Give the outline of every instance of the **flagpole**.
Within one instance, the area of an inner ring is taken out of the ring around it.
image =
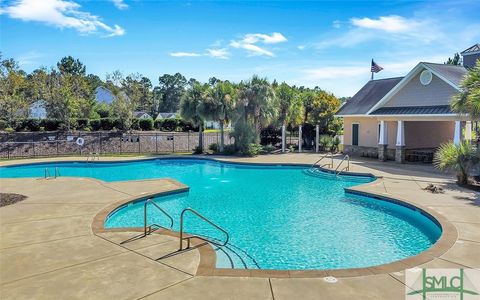
[[[374,73],[372,69],[374,61],[372,57],[371,66],[371,80],[375,79],[374,78]]]
[[[371,80],[374,80],[374,72],[371,72]]]

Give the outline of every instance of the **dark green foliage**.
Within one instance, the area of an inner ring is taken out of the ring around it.
[[[276,150],[276,147],[271,144],[269,144],[264,146],[263,145],[262,153],[270,153]]]
[[[244,151],[242,151],[242,154],[249,157],[257,156],[262,150],[262,146],[258,144],[254,143],[252,143],[248,145]]]
[[[153,130],[153,126],[154,124],[153,120],[149,118],[150,119],[140,119],[139,122],[139,126],[141,130],[145,131],[149,131]]]
[[[213,143],[209,145],[208,149],[212,151],[214,153],[218,153],[219,149],[219,145],[217,143]]]
[[[43,126],[46,131],[54,131],[59,129],[61,124],[60,120],[47,118],[48,119],[42,119],[40,123],[40,125],[42,128]]]
[[[192,150],[194,150],[194,154],[203,154],[203,148],[201,146],[197,146]]]
[[[100,121],[100,126],[102,130],[111,130],[115,127],[116,123],[114,122],[117,121],[113,118],[101,118]]]
[[[8,122],[5,120],[0,119],[0,130],[6,130],[4,129],[8,127]]]
[[[156,130],[160,130],[162,126],[163,122],[163,120],[161,119],[156,119],[154,122],[154,127]]]
[[[28,131],[33,131],[31,132],[39,131],[40,129],[40,119],[27,119],[25,123],[27,132]]]
[[[161,130],[164,131],[175,131],[178,125],[178,119],[173,119],[173,118],[171,119],[164,119],[162,123]]]
[[[139,126],[140,121],[141,120],[137,118],[133,118],[132,121],[130,129],[133,130],[140,130],[140,124]]]
[[[282,142],[281,141],[281,129],[270,125],[262,130],[260,135],[261,139],[261,144],[264,145],[270,145],[268,144],[275,145]]]
[[[90,126],[93,131],[97,131],[101,129],[101,124],[100,119],[92,119],[94,120],[90,120]]]
[[[237,150],[234,144],[229,144],[231,145],[226,145],[224,146],[224,150],[222,154],[227,155],[233,155],[237,153]]]
[[[89,119],[84,118],[80,118],[75,121],[77,122],[76,129],[79,130],[86,130],[84,129],[88,128],[89,124]]]

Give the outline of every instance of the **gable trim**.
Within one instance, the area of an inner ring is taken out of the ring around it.
[[[458,91],[461,92],[460,88],[452,82],[431,68],[426,65],[422,62],[420,62],[395,86],[379,101],[365,114],[369,115],[387,102],[396,94],[406,85],[410,82],[413,77],[414,77],[424,68],[432,72],[436,76],[451,86]]]

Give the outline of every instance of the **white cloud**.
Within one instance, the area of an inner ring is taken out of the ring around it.
[[[271,57],[275,56],[273,52],[257,45],[258,43],[265,44],[274,44],[288,41],[281,33],[275,32],[270,35],[258,33],[252,34],[245,34],[241,40],[235,40],[231,41],[230,46],[234,48],[245,49],[249,54],[249,56],[262,56],[262,55]]]
[[[168,54],[171,56],[174,57],[198,57],[202,56],[202,54],[193,52],[173,52]]]
[[[214,58],[224,59],[228,59],[230,57],[230,53],[229,53],[227,48],[222,48],[218,49],[207,49],[207,55]]]
[[[122,10],[127,9],[129,6],[123,1],[125,0],[111,0],[116,8]]]
[[[377,19],[372,19],[367,17],[363,18],[352,18],[351,23],[355,26],[362,28],[373,29],[390,32],[404,32],[412,30],[416,28],[420,23],[412,19],[408,19],[397,15],[391,15],[389,16],[382,16]]]
[[[10,5],[2,7],[0,13],[5,14],[14,19],[19,19],[23,21],[33,21],[43,23],[60,28],[71,28],[76,30],[82,34],[90,34],[102,31],[105,37],[120,36],[125,34],[125,30],[118,25],[109,26],[101,21],[99,17],[80,10],[80,5],[76,2],[64,0],[18,0]]]
[[[34,50],[35,51],[30,51],[25,53],[19,54],[16,58],[16,59],[21,67],[25,67],[34,65],[34,66],[38,65],[38,60],[44,56],[40,53]]]

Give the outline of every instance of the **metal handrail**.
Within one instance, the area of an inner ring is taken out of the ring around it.
[[[337,167],[334,172],[335,172],[335,175],[337,175],[343,171],[344,170],[350,171],[349,170],[350,160],[349,155],[345,155]],[[345,160],[347,160],[347,166],[346,166],[342,169],[339,171],[338,171],[340,167]]]
[[[62,176],[60,174],[59,168],[57,166],[55,169],[55,178]]]
[[[313,164],[312,164],[310,168],[311,168],[311,169],[315,167],[315,165],[316,165],[326,157],[330,155],[331,161],[331,163],[328,163],[321,166],[331,166],[332,169],[333,167],[333,153],[329,152],[325,154]]]
[[[44,174],[45,179],[47,179],[51,177],[50,173],[48,168],[45,168],[45,176]]]
[[[173,218],[163,209],[155,203],[153,202],[153,198],[150,198],[145,201],[144,206],[144,236],[146,236],[152,232],[152,226],[155,226],[159,228],[171,229],[173,226],[173,222],[174,224]],[[165,227],[154,223],[155,224],[148,225],[147,222],[147,206],[150,202],[152,204],[170,220],[170,227],[168,228]]]
[[[229,240],[229,236],[228,232],[205,217],[196,211],[191,208],[185,208],[182,212],[180,216],[180,244],[179,251],[183,251],[183,240],[187,239],[187,247],[186,249],[190,248],[190,239],[193,238],[197,238],[199,239],[220,247],[227,245],[227,244]],[[226,239],[223,243],[219,243],[211,239],[208,239],[204,237],[196,235],[190,235],[186,237],[183,237],[184,232],[183,231],[183,224],[184,216],[187,211],[189,211],[194,214],[201,219],[205,221],[226,235]]]
[[[99,153],[95,152],[91,152],[87,158],[87,163],[90,162],[90,158],[92,163],[93,162],[94,162],[96,157],[97,161],[99,161]]]

